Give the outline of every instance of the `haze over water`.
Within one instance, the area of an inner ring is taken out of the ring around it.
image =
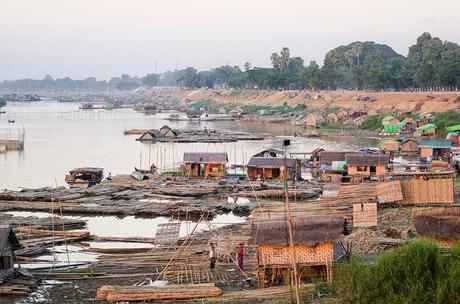
[[[147,116],[132,109],[100,110],[79,110],[79,103],[59,103],[53,100],[45,100],[40,102],[26,103],[9,103],[4,109],[7,114],[0,114],[0,137],[8,130],[25,129],[25,146],[23,152],[11,151],[0,153],[0,188],[16,189],[20,187],[32,187],[55,186],[55,180],[59,186],[66,186],[64,179],[68,171],[76,167],[89,166],[103,167],[106,176],[110,171],[112,175],[121,174],[130,174],[135,166],[139,167],[142,154],[142,168],[148,168],[149,160],[162,169],[171,169],[174,162],[176,168],[179,167],[184,152],[228,152],[229,164],[242,164],[247,162],[251,156],[262,149],[272,147],[281,149],[284,136],[292,136],[295,131],[302,132],[304,128],[283,125],[233,122],[172,122],[162,119],[170,115],[161,113],[151,116]],[[159,128],[166,124],[178,129],[193,128],[201,129],[205,126],[209,129],[229,129],[260,133],[269,133],[277,136],[261,141],[244,141],[229,143],[170,143],[146,144],[135,140],[139,135],[124,136],[122,130],[137,128]],[[290,152],[307,152],[319,147],[334,150],[355,149],[356,145],[343,141],[329,141],[321,139],[292,138]],[[8,124],[8,119],[14,119],[16,124]]]

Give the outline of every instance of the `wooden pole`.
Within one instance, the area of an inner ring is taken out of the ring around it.
[[[299,304],[301,303],[298,276],[297,264],[296,253],[293,240],[293,232],[291,212],[290,204],[289,200],[288,191],[287,174],[284,174],[284,179],[285,201],[285,207],[287,210],[287,219],[289,234],[289,243],[292,255],[292,261],[294,281],[296,296],[296,303]],[[287,151],[287,145],[284,145],[284,162],[285,172],[287,169],[287,157],[286,159]]]

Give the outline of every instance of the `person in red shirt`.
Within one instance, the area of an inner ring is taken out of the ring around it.
[[[236,249],[237,259],[238,266],[240,270],[243,270],[243,263],[244,251],[245,251],[242,243],[240,243],[238,248]]]

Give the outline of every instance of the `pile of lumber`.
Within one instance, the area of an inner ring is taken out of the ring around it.
[[[0,295],[25,295],[30,291],[30,287],[25,285],[19,284],[4,284],[0,285]]]
[[[110,302],[128,302],[161,301],[181,301],[205,298],[218,297],[222,295],[222,291],[212,283],[207,283],[205,284],[167,285],[163,287],[145,286],[127,286],[105,285],[98,289],[96,298],[99,300],[104,300]]]

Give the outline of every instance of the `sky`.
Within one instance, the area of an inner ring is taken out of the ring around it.
[[[403,55],[407,55],[408,49],[422,32],[428,32],[442,39],[460,43],[460,0],[289,0],[0,0],[0,80],[27,78],[42,79],[47,73],[56,78],[67,76],[77,79],[93,76],[99,79],[106,79],[126,73],[134,76],[192,66],[200,70],[227,64],[243,66],[246,61],[255,66],[270,66],[269,55],[285,46],[290,48],[292,56],[300,56],[307,62],[314,60],[322,64],[326,52],[334,47],[358,40],[387,44]]]

